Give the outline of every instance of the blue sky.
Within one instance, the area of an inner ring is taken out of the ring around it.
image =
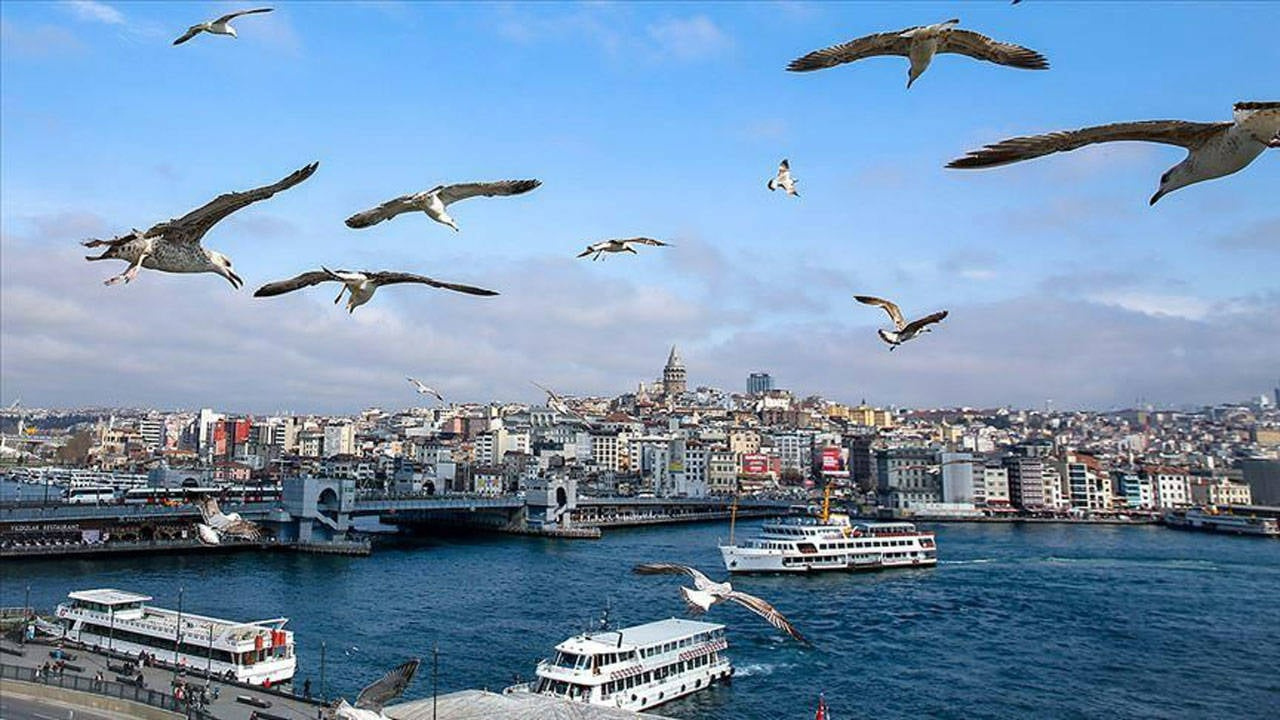
[[[578,394],[619,392],[656,375],[672,342],[681,346],[693,382],[739,388],[751,370],[772,371],[783,387],[842,400],[904,405],[1037,405],[1052,397],[1060,408],[1214,402],[1264,393],[1280,378],[1280,299],[1275,270],[1280,254],[1280,153],[1268,152],[1237,175],[1180,190],[1148,208],[1159,174],[1183,157],[1179,148],[1125,142],[983,172],[943,170],[946,161],[1002,137],[1136,119],[1227,120],[1236,100],[1276,100],[1280,6],[1273,3],[1082,3],[1078,2],[612,4],[274,3],[275,13],[237,19],[239,39],[203,35],[178,48],[169,44],[189,25],[249,3],[3,3],[0,55],[1,398],[36,405],[210,405],[236,410],[340,411],[411,404],[403,374],[423,377],[457,399],[535,399],[529,378]],[[167,276],[145,270],[130,286],[101,286],[122,265],[84,262],[77,242],[178,216],[221,193],[268,183],[315,159],[321,167],[307,183],[224,220],[204,243],[231,256],[248,286],[237,294],[218,276]],[[820,46],[953,17],[968,28],[1045,53],[1053,69],[1034,73],[943,55],[908,92],[905,58],[879,58],[805,75],[782,71],[789,60]],[[503,291],[486,301],[409,287],[386,289],[352,317],[338,311],[327,287],[272,300],[253,300],[253,287],[319,265],[410,270]],[[342,226],[344,217],[388,198],[443,182],[538,177],[545,185],[522,198],[466,201],[451,208],[461,234],[413,215],[357,232]],[[910,314],[952,310],[940,330],[890,355],[873,333],[885,318],[851,301],[854,292],[891,296]],[[594,264],[572,258],[588,241],[638,234],[665,238],[676,246]],[[769,193],[763,185],[784,155],[799,180],[800,200]]]

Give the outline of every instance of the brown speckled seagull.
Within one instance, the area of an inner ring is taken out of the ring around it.
[[[144,232],[135,229],[129,233],[109,240],[91,239],[81,243],[87,247],[108,246],[100,256],[85,256],[89,261],[117,259],[131,263],[126,271],[105,281],[107,285],[132,282],[141,268],[174,273],[214,273],[223,276],[237,289],[244,283],[233,270],[231,260],[221,253],[201,247],[202,239],[214,225],[229,215],[255,202],[269,198],[302,182],[311,176],[319,164],[313,162],[277,182],[243,192],[226,193],[181,217],[156,224]]]
[[[371,271],[331,270],[323,268],[319,270],[304,272],[292,278],[263,285],[254,293],[254,297],[269,297],[287,293],[330,281],[340,282],[343,286],[335,299],[335,304],[341,300],[344,293],[349,293],[347,308],[350,313],[370,300],[379,287],[392,284],[415,283],[477,296],[497,296],[498,292],[477,287],[441,281],[420,274],[392,271]]]
[[[1054,153],[1074,150],[1091,144],[1120,141],[1147,141],[1179,146],[1188,150],[1188,156],[1161,176],[1159,189],[1148,201],[1153,205],[1163,196],[1182,187],[1235,173],[1248,165],[1266,149],[1280,147],[1280,102],[1241,102],[1234,104],[1234,121],[1209,123],[1178,120],[1159,120],[1118,123],[1039,135],[1011,138],[975,151],[949,163],[947,167],[964,169],[993,167],[1035,158]]]
[[[961,54],[977,59],[1022,69],[1048,69],[1050,63],[1039,53],[1018,45],[1000,42],[975,32],[957,29],[958,19],[952,19],[941,23],[870,35],[812,52],[791,62],[786,69],[795,72],[805,72],[827,68],[875,56],[897,55],[910,59],[907,88],[926,70],[937,53]]]

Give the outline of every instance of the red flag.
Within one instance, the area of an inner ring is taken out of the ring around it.
[[[827,708],[824,695],[820,694],[819,702],[815,716],[815,720],[829,720]]]

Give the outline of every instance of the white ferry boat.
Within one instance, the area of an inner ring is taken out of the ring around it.
[[[830,511],[829,494],[824,500],[821,515],[810,518],[790,518],[764,523],[760,535],[741,544],[730,543],[719,547],[726,569],[732,573],[845,571],[875,570],[888,568],[931,566],[937,564],[935,536],[932,532],[918,531],[914,524],[905,522],[852,522],[847,514]]]
[[[58,606],[57,615],[65,629],[65,637],[69,640],[134,655],[144,651],[161,661],[200,670],[255,685],[274,684],[291,680],[296,668],[293,633],[282,629],[287,618],[242,623],[148,606],[149,596],[112,589],[96,589],[68,593],[69,602]]]
[[[1167,512],[1164,517],[1165,524],[1169,527],[1177,529],[1187,529],[1232,534],[1280,537],[1280,522],[1275,518],[1238,515],[1227,512],[1208,511],[1200,508],[1191,508],[1184,513],[1173,511]]]
[[[734,671],[724,652],[727,648],[723,625],[673,618],[616,630],[603,629],[573,637],[556,646],[556,657],[538,663],[536,681],[507,688],[506,694],[531,692],[572,701],[636,711],[643,711],[729,679]]]

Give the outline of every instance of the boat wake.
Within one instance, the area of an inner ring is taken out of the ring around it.
[[[984,564],[996,562],[996,558],[977,558],[979,559],[955,560],[940,560],[938,564],[945,565],[963,565]]]
[[[793,666],[785,664],[779,665],[767,663],[755,663],[737,667],[734,672],[735,676],[765,676],[770,675],[776,670],[781,669],[785,669]]]

